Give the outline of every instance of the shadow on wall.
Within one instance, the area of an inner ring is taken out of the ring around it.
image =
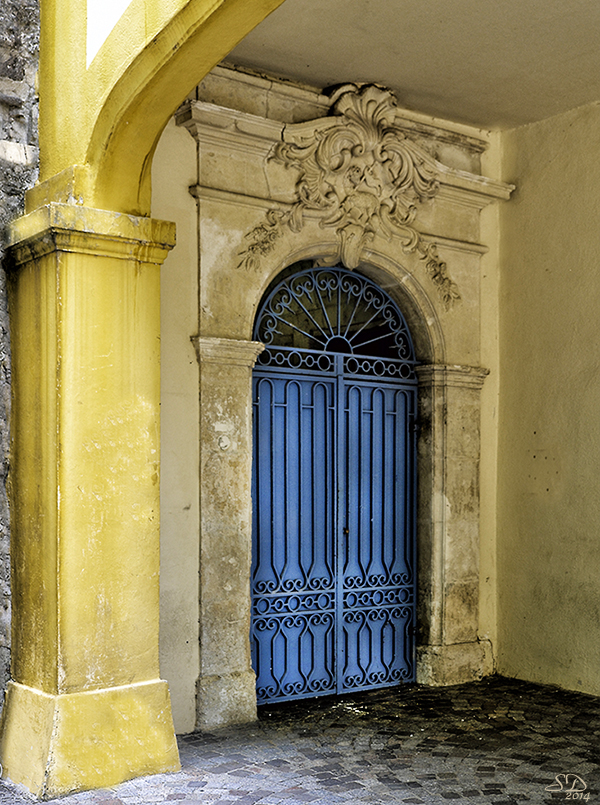
[[[10,344],[6,284],[5,244],[7,228],[11,221],[23,213],[25,191],[34,184],[37,177],[37,100],[35,89],[35,75],[38,63],[39,19],[38,0],[2,0],[0,7],[0,677],[1,703],[10,673],[10,615],[11,611],[9,510],[6,489],[9,453],[10,373]]]

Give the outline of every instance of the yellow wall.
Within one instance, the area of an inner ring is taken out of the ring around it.
[[[503,137],[505,180],[518,184],[511,202],[501,208],[500,386],[498,517],[498,670],[503,674],[600,694],[600,492],[600,348],[599,328],[600,294],[600,105],[593,104],[539,123],[508,132]]]

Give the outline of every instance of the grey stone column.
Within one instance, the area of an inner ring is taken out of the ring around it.
[[[421,427],[418,450],[419,634],[417,654],[417,678],[421,683],[444,685],[467,681],[492,673],[491,645],[478,639],[479,603],[479,469],[480,447],[480,392],[488,370],[469,366],[430,365],[419,367],[419,416]]]
[[[197,689],[197,726],[201,729],[251,721],[256,718],[255,676],[250,664],[250,576],[252,531],[251,512],[251,479],[252,457],[251,421],[251,372],[257,357],[264,347],[261,343],[218,338],[193,338],[200,366],[200,599],[199,613],[200,673]]]

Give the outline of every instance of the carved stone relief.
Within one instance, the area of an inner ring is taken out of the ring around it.
[[[338,237],[339,253],[332,262],[340,261],[351,270],[359,265],[363,248],[377,234],[399,237],[405,252],[417,254],[425,266],[445,307],[449,308],[460,299],[458,287],[448,274],[446,265],[438,256],[435,244],[425,242],[413,224],[420,205],[434,198],[439,188],[438,176],[431,165],[432,160],[395,124],[396,102],[391,92],[373,85],[357,86],[349,83],[336,91],[331,108],[332,117],[286,127],[270,158],[298,172],[295,188],[295,202],[288,208],[279,207],[268,211],[263,222],[247,233],[248,246],[241,252],[239,267],[249,270],[256,268],[261,257],[271,252],[286,227],[297,233],[303,228],[306,216],[318,217],[321,228],[335,228]]]

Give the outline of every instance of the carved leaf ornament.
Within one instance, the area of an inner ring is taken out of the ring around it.
[[[277,144],[272,158],[297,171],[296,200],[288,210],[277,209],[269,210],[264,221],[246,236],[250,243],[241,254],[240,268],[253,269],[261,256],[271,252],[286,226],[295,233],[303,229],[306,213],[320,216],[320,227],[335,227],[339,240],[339,260],[350,270],[359,265],[363,248],[379,232],[389,239],[399,235],[404,251],[419,254],[445,306],[449,307],[461,298],[456,285],[447,274],[446,265],[439,258],[434,244],[426,244],[412,224],[420,204],[434,197],[438,189],[437,177],[425,161],[418,147],[395,125],[396,103],[391,92],[372,85],[344,85],[333,98],[332,117],[284,130],[284,141]]]

